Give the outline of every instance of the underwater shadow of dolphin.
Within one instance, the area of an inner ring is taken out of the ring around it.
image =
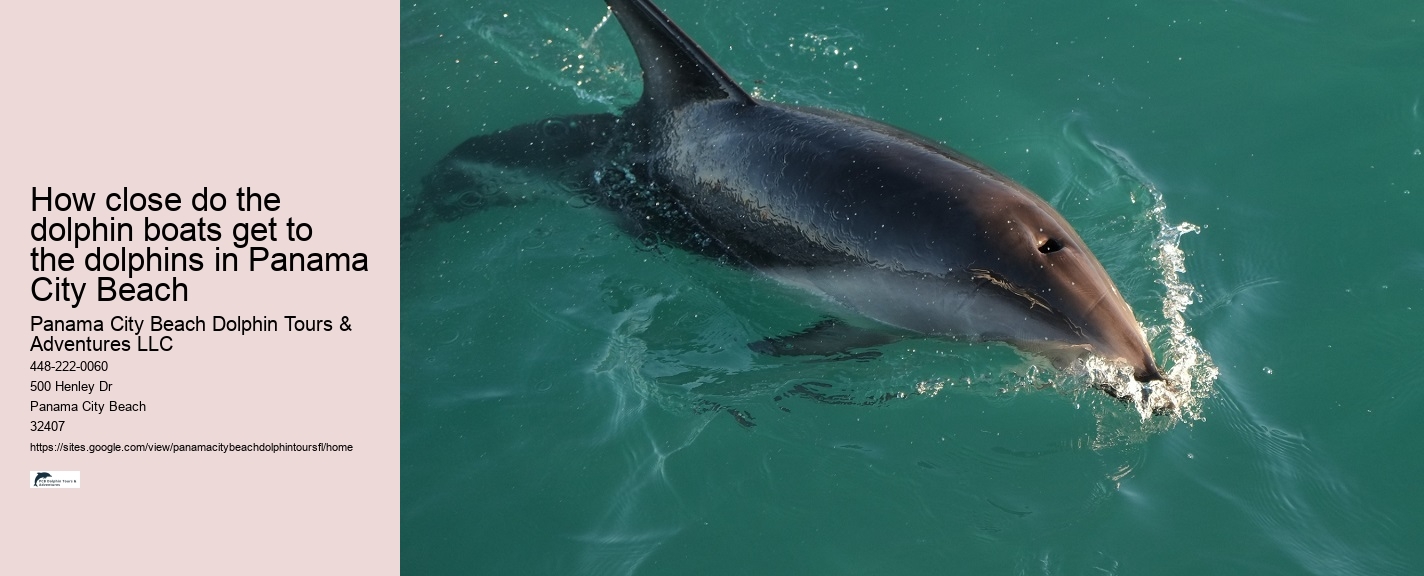
[[[929,336],[1005,342],[1062,366],[1087,353],[1130,366],[1136,381],[1163,380],[1141,326],[1101,264],[1070,225],[1044,200],[1005,176],[937,142],[878,122],[839,112],[753,99],[672,21],[648,0],[606,0],[630,39],[642,68],[644,91],[639,101],[621,113],[557,117],[471,138],[451,151],[427,176],[415,210],[402,220],[402,234],[499,203],[502,184],[491,175],[530,172],[552,175],[618,215],[625,230],[762,273],[823,299],[840,319],[801,332],[752,344],[753,350],[772,355],[823,354],[886,343],[905,337]],[[1127,394],[1105,385],[1103,390],[1122,399]]]

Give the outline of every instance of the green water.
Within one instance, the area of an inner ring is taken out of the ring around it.
[[[1193,382],[1183,415],[1148,418],[1090,389],[1090,376],[1047,369],[1003,346],[920,340],[886,346],[875,361],[814,363],[757,357],[744,344],[807,326],[821,316],[806,300],[766,279],[625,236],[607,215],[531,183],[533,202],[483,212],[411,235],[402,245],[402,567],[419,574],[1424,574],[1424,342],[1424,4],[1414,1],[1069,2],[784,2],[664,0],[663,7],[739,81],[765,98],[853,111],[944,141],[1013,177],[1053,202],[1097,253],[1152,336],[1158,354]],[[615,20],[592,33],[607,12],[596,0],[402,4],[402,195],[407,209],[429,167],[463,138],[558,114],[617,110],[639,94],[637,65]],[[859,400],[892,396],[874,405],[833,405],[785,395],[812,381]],[[733,408],[756,424],[748,428],[717,406]]]

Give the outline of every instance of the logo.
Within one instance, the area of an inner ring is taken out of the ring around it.
[[[31,471],[29,476],[31,488],[80,488],[80,471]]]

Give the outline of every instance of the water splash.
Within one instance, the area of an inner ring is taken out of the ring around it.
[[[784,43],[760,44],[751,34],[743,39],[745,53],[753,54],[758,61],[753,82],[743,86],[754,97],[771,101],[814,106],[865,113],[862,107],[846,106],[862,90],[865,72],[856,57],[868,57],[861,35],[849,29],[832,25],[787,35]],[[789,32],[775,24],[757,23],[768,26],[767,35]],[[815,70],[810,75],[805,70]]]
[[[514,64],[530,77],[570,92],[585,102],[601,104],[613,111],[636,99],[635,89],[640,85],[640,71],[630,56],[626,41],[619,37],[605,45],[606,34],[600,35],[611,14],[610,10],[584,34],[579,29],[560,23],[558,17],[540,14],[517,14],[512,18],[507,12],[496,15],[476,14],[465,21],[465,28],[504,59]]]
[[[1144,190],[1150,200],[1146,218],[1158,228],[1152,244],[1155,254],[1152,258],[1161,277],[1156,281],[1166,288],[1161,300],[1161,316],[1139,318],[1149,339],[1161,352],[1161,364],[1165,369],[1165,380],[1146,383],[1136,382],[1129,367],[1094,356],[1078,361],[1068,371],[1088,381],[1092,388],[1110,389],[1116,396],[1130,400],[1143,424],[1160,419],[1163,414],[1172,416],[1163,427],[1168,427],[1175,421],[1203,421],[1202,402],[1210,395],[1219,371],[1187,324],[1185,314],[1188,307],[1199,299],[1195,287],[1185,280],[1186,256],[1180,245],[1183,235],[1200,233],[1200,228],[1188,222],[1173,223],[1165,217],[1166,206],[1161,194],[1149,187]]]
[[[1108,267],[1117,270],[1114,277],[1126,293],[1145,293],[1150,285],[1158,286],[1160,296],[1149,301],[1161,314],[1149,313],[1140,299],[1133,307],[1153,349],[1157,351],[1166,380],[1143,384],[1135,381],[1129,367],[1090,356],[1070,367],[1068,373],[1084,383],[1079,394],[1098,394],[1100,388],[1132,401],[1139,424],[1106,433],[1105,438],[1169,428],[1176,422],[1203,420],[1202,403],[1210,396],[1219,371],[1186,322],[1186,310],[1201,298],[1187,278],[1186,254],[1181,245],[1184,236],[1201,233],[1201,228],[1189,222],[1176,222],[1168,219],[1166,200],[1127,152],[1089,135],[1087,116],[1075,113],[1065,117],[1057,133],[1043,139],[1061,142],[1054,155],[1060,184],[1052,200],[1086,237],[1111,237],[1118,240],[1093,250]],[[1104,413],[1098,416],[1106,422],[1116,419]]]
[[[1194,287],[1182,278],[1186,271],[1184,252],[1179,245],[1183,235],[1200,233],[1200,227],[1186,222],[1172,224],[1165,216],[1165,205],[1160,194],[1154,190],[1149,189],[1152,199],[1150,217],[1162,227],[1155,246],[1158,254],[1155,259],[1163,274],[1162,283],[1167,289],[1162,306],[1163,319],[1167,321],[1164,359],[1167,366],[1167,385],[1159,390],[1169,396],[1179,418],[1202,421],[1201,402],[1209,393],[1220,372],[1199,341],[1192,335],[1185,318],[1186,309],[1199,299]],[[1163,328],[1159,327],[1155,329],[1160,334]]]

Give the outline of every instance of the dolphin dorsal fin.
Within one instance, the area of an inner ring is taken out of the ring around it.
[[[754,100],[744,91],[689,37],[665,14],[648,0],[606,0],[632,43],[642,68],[644,89],[640,104],[658,109],[668,109],[694,101],[730,99],[746,105],[755,105]]]

